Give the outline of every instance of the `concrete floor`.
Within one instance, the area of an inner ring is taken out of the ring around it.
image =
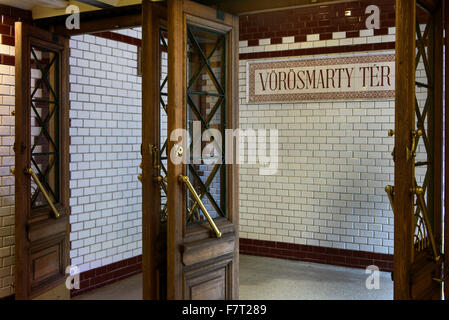
[[[393,296],[393,284],[389,273],[380,273],[380,290],[369,290],[364,286],[369,275],[365,274],[365,270],[340,267],[304,262],[240,255],[240,299],[245,300],[391,300]],[[74,298],[76,300],[141,300],[141,274],[140,274]]]

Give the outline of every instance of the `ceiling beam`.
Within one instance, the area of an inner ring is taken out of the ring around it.
[[[101,2],[103,1],[95,0],[75,0],[78,2],[93,6],[99,8],[103,9],[114,8],[114,6],[107,3]]]
[[[80,13],[81,29],[68,30],[65,25],[66,20],[69,15],[63,15],[33,20],[38,27],[46,29],[53,27],[55,32],[64,35],[70,35],[97,32],[114,29],[135,27],[141,25],[141,4],[137,5],[120,7],[114,7],[106,9]]]

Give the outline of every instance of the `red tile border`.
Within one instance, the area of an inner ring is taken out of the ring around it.
[[[11,36],[5,35],[3,35],[5,34],[1,35],[1,44],[9,46],[15,46],[15,38]]]
[[[0,33],[1,35],[5,35],[9,36],[12,35],[11,29],[14,29],[11,26],[7,25],[0,24]]]
[[[393,255],[350,250],[321,247],[260,240],[245,239],[240,238],[240,253],[250,255],[276,258],[325,264],[364,269],[370,265],[377,265],[381,271],[389,272],[393,272]]]
[[[80,289],[71,291],[71,297],[75,297],[90,291],[113,283],[131,276],[142,272],[142,255],[120,261],[104,266],[84,272],[80,274]]]
[[[329,47],[313,48],[301,49],[278,51],[265,52],[243,53],[239,55],[239,60],[262,59],[267,58],[290,57],[297,56],[330,54],[335,53],[344,53],[357,52],[372,51],[391,50],[395,49],[395,42],[390,42],[386,43],[366,44],[355,45],[339,46]]]
[[[264,12],[244,15],[240,16],[239,37],[240,41],[303,35],[312,34],[319,34],[321,35],[339,31],[345,31],[349,32],[362,30],[366,29],[365,21],[368,16],[365,12],[366,7],[372,3],[362,0],[353,1],[349,0],[345,2],[314,5],[306,7],[291,8]],[[378,0],[374,3],[381,9],[381,34],[390,27],[395,27],[395,0]],[[346,10],[351,10],[352,16],[345,16]]]
[[[1,5],[0,3],[0,15],[3,15],[3,21],[0,21],[3,25],[13,25],[15,21],[21,20],[20,21],[32,22],[32,12],[27,10],[23,10],[18,8],[11,7],[6,5]]]
[[[0,64],[3,65],[15,66],[15,57],[13,56],[6,55],[0,54]]]

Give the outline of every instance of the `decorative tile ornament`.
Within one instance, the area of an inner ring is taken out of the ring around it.
[[[395,54],[367,55],[359,56],[306,59],[296,59],[264,61],[248,61],[247,66],[247,79],[248,103],[262,103],[319,101],[340,100],[366,100],[393,99],[395,95]]]

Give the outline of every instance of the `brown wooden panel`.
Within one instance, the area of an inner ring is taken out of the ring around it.
[[[232,290],[231,289],[229,281],[231,277],[230,268],[232,264],[232,259],[225,259],[210,264],[192,268],[189,271],[185,272],[184,286],[185,290],[185,299],[211,300],[224,299],[230,299]]]
[[[44,239],[50,236],[65,233],[67,229],[68,216],[64,216],[59,219],[55,221],[51,220],[45,220],[39,223],[28,224],[28,239],[32,242]]]
[[[50,247],[38,251],[31,254],[32,272],[32,278],[33,282],[39,282],[45,280],[45,279],[58,274],[60,270],[60,258],[61,260],[60,251],[60,244],[57,244]]]
[[[440,284],[432,279],[439,276],[439,266],[432,260],[432,256],[430,252],[424,252],[417,255],[414,263],[411,268],[410,273],[411,282],[410,285],[410,298],[416,300],[430,299],[434,299],[438,300],[441,299],[441,288]]]
[[[68,264],[67,260],[68,252],[64,233],[60,235],[48,238],[42,241],[38,241],[33,244],[29,251],[29,267],[30,273],[28,274],[29,298],[37,298],[42,294],[64,283],[66,275],[65,273],[65,269]]]
[[[224,274],[219,277],[199,284],[191,287],[190,290],[190,298],[193,300],[225,300],[225,286],[226,286]]]
[[[224,255],[230,254],[234,251],[235,243],[235,234],[228,234],[219,239],[212,238],[183,245],[182,248],[183,253],[182,258],[183,264],[187,266],[206,261],[214,259]]]

